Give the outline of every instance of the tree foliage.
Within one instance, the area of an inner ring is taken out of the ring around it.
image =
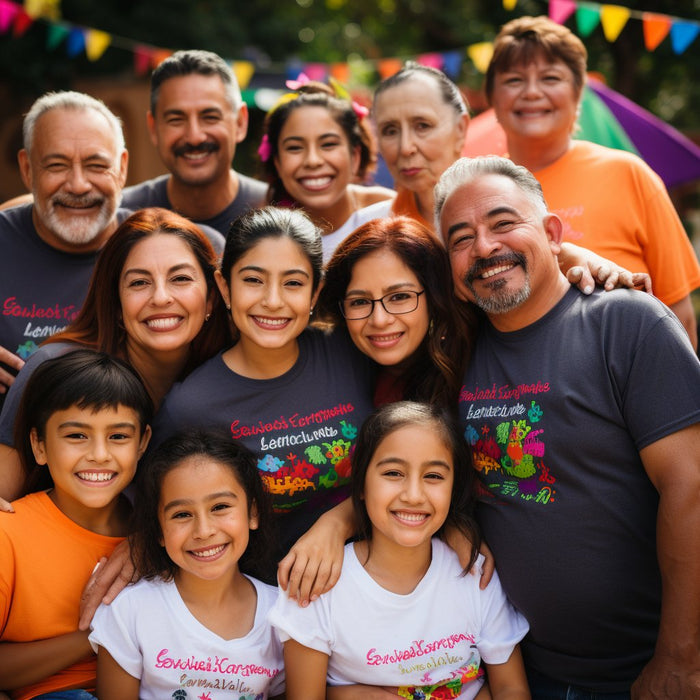
[[[256,0],[252,2],[225,0],[110,0],[62,0],[62,16],[65,21],[110,32],[115,36],[162,48],[207,48],[231,59],[253,60],[260,72],[273,69],[281,73],[290,61],[338,62],[353,58],[412,57],[419,53],[463,49],[473,43],[493,39],[501,24],[523,14],[545,14],[548,5],[542,0],[519,0],[514,12],[505,11],[497,0],[364,0]],[[631,18],[616,43],[607,43],[599,27],[585,41],[590,53],[589,68],[603,73],[612,86],[681,128],[699,127],[700,87],[695,79],[700,69],[700,38],[680,57],[672,52],[668,38],[653,54],[645,51],[640,20]],[[79,76],[114,76],[132,73],[133,54],[114,45],[94,64],[82,56],[70,58],[62,47],[49,52],[46,47],[47,25],[37,21],[21,39],[8,35],[0,36],[0,71],[13,93],[32,97],[50,89],[66,88]],[[689,19],[698,18],[700,0],[625,0],[625,5],[636,11],[653,11]],[[481,77],[467,60],[461,79],[472,87],[478,87]],[[573,18],[567,23],[575,30]]]

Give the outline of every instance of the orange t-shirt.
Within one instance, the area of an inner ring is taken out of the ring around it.
[[[77,630],[81,593],[99,559],[110,554],[123,538],[100,535],[80,527],[58,509],[45,492],[29,495],[12,503],[16,513],[0,513],[0,642],[23,642],[52,637]],[[91,656],[44,680],[11,692],[11,697],[22,700],[50,691],[77,687],[94,690],[96,671],[95,657]]]
[[[554,163],[534,173],[542,186],[549,209],[560,216],[564,223],[564,239],[588,248],[635,272],[646,272],[651,276],[654,294],[667,305],[677,303],[700,285],[700,265],[691,244],[661,179],[638,156],[584,141],[574,141],[568,152]]]
[[[408,216],[416,220],[425,226],[432,232],[434,229],[434,223],[426,220],[421,214],[418,209],[413,192],[406,189],[399,189],[397,195],[392,204],[391,212],[392,216]]]

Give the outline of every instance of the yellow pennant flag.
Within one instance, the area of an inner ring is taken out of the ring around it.
[[[252,62],[244,61],[234,61],[231,67],[237,79],[240,89],[246,89],[252,78],[256,68]]]
[[[36,19],[40,17],[52,20],[56,20],[60,19],[60,0],[24,0],[24,8],[26,12],[32,19]]]
[[[606,38],[610,43],[616,40],[629,19],[631,13],[629,9],[625,7],[613,5],[602,5],[600,13],[600,19],[604,34]]]
[[[85,34],[85,51],[87,56],[90,61],[97,61],[103,54],[110,44],[112,39],[111,35],[103,31],[94,29],[88,29]]]
[[[481,42],[467,47],[467,54],[479,72],[485,73],[487,69],[493,54],[493,42]]]
[[[503,0],[503,6],[505,10],[511,11],[514,9],[517,4],[517,0]]]

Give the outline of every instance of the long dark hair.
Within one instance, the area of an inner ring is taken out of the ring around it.
[[[211,317],[192,341],[183,376],[231,343],[230,327],[222,301],[217,291],[214,276],[217,265],[217,256],[210,242],[197,226],[187,219],[169,210],[158,208],[146,208],[136,212],[126,219],[109,239],[97,259],[85,300],[77,318],[66,328],[44,342],[68,342],[77,343],[121,357],[126,357],[125,347],[126,335],[121,322],[121,307],[119,293],[119,282],[127,257],[136,244],[150,236],[163,234],[176,236],[188,246],[203,271],[208,291],[213,303]]]
[[[359,539],[371,541],[372,525],[363,499],[367,470],[380,443],[390,434],[403,427],[417,425],[426,425],[437,432],[452,455],[454,476],[450,508],[444,524],[436,534],[443,535],[446,527],[454,527],[469,540],[472,546],[470,560],[464,571],[469,570],[476,560],[481,542],[481,535],[474,516],[476,501],[476,478],[469,449],[455,418],[442,408],[428,404],[408,401],[402,401],[384,405],[376,410],[366,419],[359,432],[352,457],[352,472],[351,495]]]
[[[210,430],[190,429],[182,431],[163,442],[155,451],[147,456],[142,467],[134,511],[134,526],[131,538],[132,548],[132,558],[138,571],[147,579],[159,577],[169,581],[179,569],[161,545],[162,531],[158,517],[162,486],[165,476],[190,457],[199,457],[224,466],[230,470],[245,492],[249,511],[255,507],[258,517],[258,528],[250,531],[248,545],[239,562],[240,570],[253,575],[264,576],[264,572],[269,571],[273,547],[270,497],[265,490],[257,466],[257,458],[253,452],[224,432]]]
[[[269,145],[269,155],[262,163],[263,175],[269,184],[268,201],[273,204],[288,201],[292,199],[285,189],[274,162],[279,153],[279,138],[285,123],[293,111],[306,106],[319,107],[326,109],[345,134],[351,151],[358,147],[360,156],[359,166],[355,175],[360,181],[375,168],[377,159],[376,148],[373,136],[366,119],[359,118],[352,104],[349,100],[338,97],[330,87],[320,82],[310,81],[289,97],[283,97],[280,103],[272,108],[266,116],[264,123],[264,134]]]
[[[365,256],[377,250],[386,249],[397,255],[416,276],[424,289],[431,323],[425,339],[402,373],[405,398],[421,401],[436,402],[454,409],[461,382],[461,370],[468,357],[473,340],[475,318],[470,311],[458,310],[453,295],[449,262],[446,252],[438,239],[421,224],[411,218],[403,216],[369,221],[358,228],[341,243],[326,266],[325,281],[317,306],[318,320],[341,326],[345,322],[339,311],[339,304],[344,298],[355,264]]]

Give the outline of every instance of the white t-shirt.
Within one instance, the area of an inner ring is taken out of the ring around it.
[[[308,647],[329,655],[328,680],[329,685],[361,684],[427,688],[443,685],[454,693],[452,697],[473,698],[483,684],[480,660],[496,664],[507,661],[514,647],[528,631],[527,621],[508,602],[496,574],[485,591],[480,590],[478,574],[463,576],[456,554],[441,541],[433,539],[431,564],[425,576],[410,594],[399,595],[382,588],[365,570],[357,558],[352,543],[346,546],[341,577],[335,587],[305,608],[300,607],[281,590],[268,617],[283,642],[291,638]]]
[[[98,645],[104,647],[125,671],[141,681],[139,696],[141,700],[156,700],[173,697],[176,690],[188,690],[188,697],[226,698],[253,697],[263,698],[281,693],[284,687],[282,647],[266,618],[276,596],[276,589],[249,577],[257,592],[257,606],[253,628],[242,638],[225,640],[200,623],[191,613],[183,601],[173,581],[143,580],[123,590],[111,605],[101,605],[95,615],[89,640],[96,651]]]
[[[388,199],[368,205],[369,206],[354,211],[346,222],[336,230],[322,236],[323,260],[324,264],[331,258],[335,250],[342,241],[359,226],[371,220],[378,218],[384,218],[391,215],[391,209],[394,199]]]

